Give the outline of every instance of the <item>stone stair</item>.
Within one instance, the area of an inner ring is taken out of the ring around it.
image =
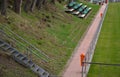
[[[49,77],[49,73],[42,68],[35,64],[32,60],[28,59],[26,55],[22,54],[16,49],[14,48],[9,44],[2,40],[0,40],[0,48],[4,50],[6,52],[10,54],[12,55],[10,56],[12,56],[14,60],[23,65],[26,67],[30,68],[30,69],[41,77]]]

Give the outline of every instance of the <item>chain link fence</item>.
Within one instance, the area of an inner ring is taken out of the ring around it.
[[[91,62],[92,60],[92,58],[94,54],[94,50],[99,36],[101,29],[104,18],[106,14],[106,12],[108,8],[108,3],[107,5],[104,12],[103,11],[103,16],[101,20],[100,21],[99,25],[97,29],[91,42],[86,54],[85,55],[84,61],[82,62]],[[88,73],[90,66],[90,64],[86,63],[84,63],[82,67],[82,77],[86,77]]]

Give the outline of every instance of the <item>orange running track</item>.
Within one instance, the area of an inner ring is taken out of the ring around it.
[[[76,50],[74,54],[73,55],[73,56],[70,61],[67,67],[64,72],[62,77],[81,77],[81,71],[82,69],[80,65],[80,54],[83,53],[85,54],[87,51],[92,40],[92,38],[93,38],[96,31],[99,25],[101,18],[101,13],[104,13],[105,9],[107,4],[103,4],[105,5],[102,5],[97,14],[91,25],[88,30],[85,36],[80,44],[81,45],[77,48],[77,52]]]

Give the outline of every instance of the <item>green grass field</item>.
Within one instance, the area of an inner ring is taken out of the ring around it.
[[[105,19],[103,23],[103,25],[100,35],[95,52],[92,62],[110,63],[113,63],[120,64],[120,3],[110,3],[108,9]],[[90,72],[89,70],[88,77],[120,77],[120,67],[116,66],[103,66],[95,65],[91,65]]]

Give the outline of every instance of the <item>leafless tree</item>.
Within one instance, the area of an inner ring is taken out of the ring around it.
[[[31,5],[32,1],[30,0],[26,0],[25,2],[24,11],[27,12],[30,10]]]
[[[36,4],[37,0],[32,0],[32,4],[31,5],[30,10],[32,13],[34,9]]]
[[[7,5],[8,1],[7,3],[8,0],[0,0],[1,6],[0,5],[1,11],[2,16],[3,15],[6,15],[7,8],[8,4]]]
[[[19,14],[21,13],[21,10],[22,0],[14,0],[14,11]]]
[[[51,3],[55,4],[55,1],[57,0],[51,0]]]
[[[37,1],[36,5],[38,9],[41,9],[43,1],[44,0],[37,0]]]

